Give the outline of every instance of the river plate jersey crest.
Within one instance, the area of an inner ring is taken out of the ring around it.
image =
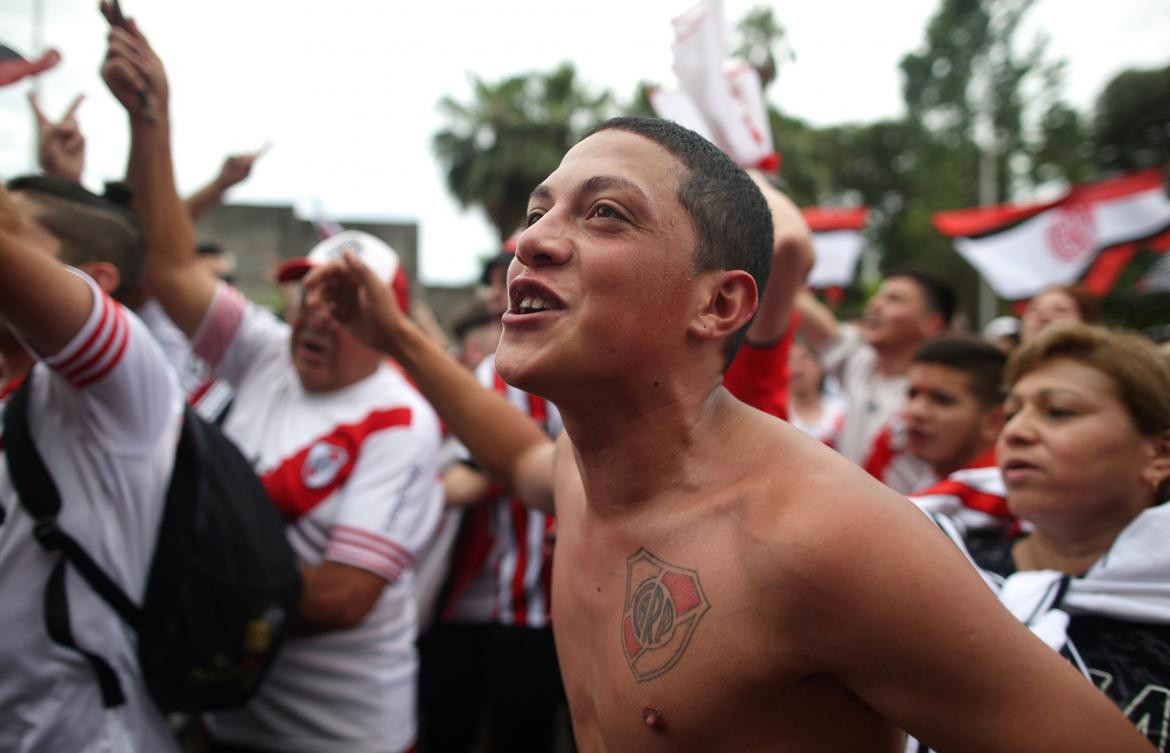
[[[701,618],[711,607],[702,589],[697,572],[669,564],[640,547],[627,561],[627,581],[621,632],[623,652],[637,680],[643,682],[658,677],[673,668],[682,657]]]

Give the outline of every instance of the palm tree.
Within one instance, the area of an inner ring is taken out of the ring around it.
[[[551,72],[515,75],[492,85],[473,75],[473,100],[466,104],[445,96],[438,105],[451,124],[434,135],[434,148],[445,170],[448,187],[463,207],[481,206],[503,241],[517,229],[525,216],[529,192],[559,165],[560,159],[582,134],[605,118],[612,108],[609,91],[594,96],[582,88],[571,63],[564,63]]]

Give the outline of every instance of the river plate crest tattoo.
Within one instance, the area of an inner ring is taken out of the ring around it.
[[[682,657],[701,618],[711,607],[702,589],[697,572],[669,564],[640,547],[627,561],[627,579],[621,635],[623,652],[638,682],[651,680],[671,670]]]

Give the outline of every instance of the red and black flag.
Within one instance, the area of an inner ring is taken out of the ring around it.
[[[816,259],[807,281],[809,286],[818,289],[849,286],[854,278],[858,261],[864,242],[863,232],[868,220],[869,210],[865,207],[841,208],[805,207],[801,210],[811,232]]]
[[[1029,205],[1002,205],[936,213],[932,222],[941,233],[954,239],[955,249],[978,270],[997,295],[1008,300],[1025,299],[1048,287],[1081,281],[1098,296],[1107,293],[1133,255],[1141,248],[1163,251],[1170,246],[1170,204],[1159,168],[1125,173],[1088,184],[1077,185],[1056,201]]]

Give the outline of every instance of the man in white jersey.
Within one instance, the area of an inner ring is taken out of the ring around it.
[[[0,392],[0,412],[22,380],[31,380],[27,414],[32,438],[60,492],[63,507],[57,521],[132,599],[142,600],[176,445],[182,404],[181,392],[163,353],[135,315],[111,298],[113,292],[134,289],[141,258],[141,237],[131,217],[74,184],[48,186],[39,178],[13,180],[11,194],[0,187],[0,341],[14,335],[37,362],[23,375],[15,373]],[[11,482],[0,436],[0,662],[0,751],[177,751],[165,721],[146,694],[134,650],[134,633],[72,568],[64,569],[72,636],[78,647],[104,658],[116,675],[124,700],[103,696],[95,672],[81,654],[53,643],[47,631],[44,610],[45,588],[62,555],[45,551],[34,538],[33,522],[19,502]]]
[[[802,315],[799,333],[818,354],[826,371],[838,377],[846,399],[845,420],[834,447],[852,461],[860,465],[897,491],[909,492],[932,480],[927,464],[906,456],[891,464],[902,438],[891,431],[891,423],[906,400],[906,369],[919,346],[948,327],[954,308],[954,295],[947,285],[920,271],[907,269],[890,274],[867,302],[860,324],[838,323],[833,313],[807,293],[798,300]]]
[[[148,246],[147,282],[173,322],[192,339],[193,349],[236,389],[236,399],[223,429],[252,460],[274,502],[289,521],[288,535],[305,578],[296,636],[286,643],[258,695],[241,710],[217,714],[207,719],[215,750],[393,753],[410,749],[415,740],[416,653],[417,612],[412,587],[412,568],[435,530],[442,506],[436,459],[440,433],[434,412],[380,353],[365,347],[334,325],[315,296],[306,296],[290,326],[245,300],[234,288],[199,273],[191,217],[176,192],[172,175],[167,84],[161,63],[134,25],[113,25],[103,76],[130,116],[132,138],[128,178],[133,187]],[[363,233],[344,233],[328,240],[284,273],[290,276],[345,248],[361,255],[389,286],[396,278],[397,257],[387,245]]]

